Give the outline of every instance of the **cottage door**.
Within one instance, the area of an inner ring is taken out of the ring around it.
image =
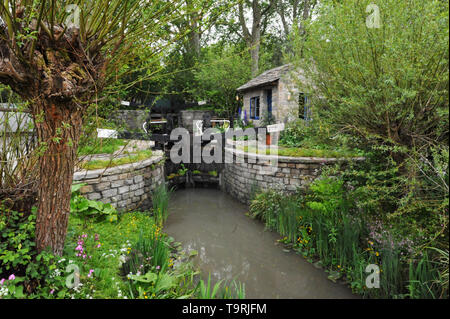
[[[272,118],[272,90],[270,89],[266,91],[267,93],[267,109],[268,117],[271,118]]]

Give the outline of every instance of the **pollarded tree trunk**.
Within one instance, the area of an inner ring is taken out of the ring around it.
[[[39,141],[44,148],[42,155],[39,159],[39,171],[40,169],[38,200],[39,204],[36,225],[36,236],[37,250],[41,251],[50,247],[55,254],[62,255],[70,210],[71,187],[75,161],[77,157],[77,149],[82,123],[82,111],[74,106],[60,105],[50,101],[39,101],[33,107],[32,112],[35,118],[36,129]],[[38,114],[44,114],[40,120]]]

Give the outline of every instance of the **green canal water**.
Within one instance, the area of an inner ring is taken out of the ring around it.
[[[186,250],[197,250],[198,254],[195,258],[194,262],[202,272],[202,276],[207,279],[209,272],[213,282],[223,279],[230,281],[235,279],[245,284],[246,298],[357,298],[347,286],[327,280],[327,274],[322,270],[316,268],[299,255],[291,251],[286,253],[281,245],[276,243],[280,236],[273,232],[266,230],[262,222],[245,216],[248,208],[220,190],[201,189],[184,189],[177,191],[172,194],[169,206],[170,214],[166,222],[164,230],[177,241],[181,242]]]

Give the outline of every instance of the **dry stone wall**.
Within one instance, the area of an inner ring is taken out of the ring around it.
[[[149,209],[152,205],[151,198],[151,194],[159,185],[165,181],[164,162],[164,157],[162,152],[155,152],[151,158],[139,162],[117,166],[105,169],[89,170],[80,171],[75,173],[73,179],[75,183],[84,183],[88,184],[80,189],[81,194],[91,200],[97,200],[106,203],[110,203],[120,211],[139,209],[142,210]]]
[[[246,153],[237,150],[227,149],[225,151],[234,153],[236,159],[231,163],[225,163],[225,168],[223,172],[223,189],[228,193],[245,204],[249,204],[255,192],[263,190],[278,190],[290,193],[296,192],[297,188],[304,189],[315,179],[319,176],[323,167],[329,165],[333,165],[338,162],[346,159],[330,158],[294,157],[278,156],[277,162],[273,162],[274,156],[259,155]],[[365,160],[362,158],[355,158],[352,160]],[[272,168],[277,167],[277,169]]]

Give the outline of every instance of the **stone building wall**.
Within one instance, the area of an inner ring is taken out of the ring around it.
[[[243,98],[243,110],[242,112],[246,111],[247,115],[247,120],[252,121],[255,126],[261,126],[266,115],[268,110],[267,99],[267,90],[272,90],[272,113],[278,123],[279,115],[279,109],[281,109],[280,103],[278,86],[264,86],[266,87],[252,89],[245,92]],[[259,120],[251,119],[250,116],[250,99],[259,96],[260,100],[260,115]]]
[[[86,183],[87,185],[81,188],[80,193],[89,199],[101,201],[105,203],[110,203],[120,211],[137,209],[144,210],[149,209],[152,205],[151,198],[151,194],[159,185],[165,181],[164,160],[162,152],[155,152],[155,156],[139,162],[117,166],[105,169],[87,170],[76,172],[73,177],[74,183]]]

